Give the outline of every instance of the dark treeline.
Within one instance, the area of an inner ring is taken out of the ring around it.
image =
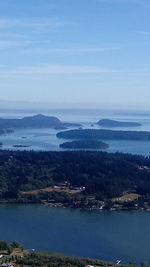
[[[80,258],[70,257],[66,257],[62,255],[45,256],[40,253],[32,253],[34,254],[29,254],[26,256],[22,258],[16,258],[16,264],[19,266],[32,266],[51,267],[84,267],[88,266],[107,267],[115,267],[118,265],[107,262],[106,262],[99,260],[87,258]],[[132,264],[126,265],[124,265],[120,264],[120,267],[135,267],[138,265],[130,263]],[[147,266],[145,265],[144,265],[145,267]]]
[[[70,130],[62,132],[59,132],[57,135],[58,138],[71,139],[92,139],[111,140],[150,140],[150,132],[142,131],[126,131],[114,130],[96,129],[85,129],[79,130],[79,129],[77,130]]]
[[[94,194],[99,199],[106,199],[121,196],[124,191],[131,190],[141,195],[145,196],[150,193],[150,159],[142,156],[118,153],[112,154],[104,152],[85,152],[81,151],[71,152],[53,152],[15,151],[0,151],[0,199],[7,199],[18,198],[19,194],[19,191],[26,191],[34,189],[44,188],[55,185],[57,182],[69,181],[71,186],[84,186],[85,188],[84,194]]]

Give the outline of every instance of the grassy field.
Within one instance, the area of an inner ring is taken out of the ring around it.
[[[71,194],[77,194],[82,192],[82,190],[78,189],[70,189],[67,187],[63,187],[57,186],[55,187],[49,187],[42,189],[32,190],[23,192],[23,191],[21,192],[23,196],[24,195],[35,195],[39,194],[43,192],[63,192]]]
[[[141,196],[139,194],[133,193],[124,193],[123,196],[117,198],[113,198],[112,201],[115,202],[119,201],[120,202],[124,202],[133,201],[139,198]]]

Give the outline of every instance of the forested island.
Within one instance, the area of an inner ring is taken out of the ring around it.
[[[22,245],[21,245],[17,242],[7,243],[4,241],[0,241],[0,266],[3,267],[16,267],[14,266],[21,267],[37,266],[42,267],[114,267],[118,266],[118,262],[122,262],[120,261],[115,262],[117,263],[112,263],[104,261],[97,259],[84,258],[70,257],[65,256],[61,254],[58,254],[47,251],[37,251],[34,249],[27,249]],[[135,262],[132,263],[132,262],[127,265],[119,264],[120,267],[135,267],[137,266]],[[147,265],[142,265],[145,263],[141,263],[141,264],[141,267]]]
[[[80,127],[81,125],[82,124],[74,123],[64,123],[61,121],[56,117],[51,116],[47,116],[40,114],[37,115],[28,117],[25,117],[21,119],[8,119],[0,118],[0,129],[5,129],[14,128],[12,129],[19,128],[49,128],[64,129],[68,127]],[[0,134],[2,130],[0,130]],[[6,131],[8,131],[7,129]]]
[[[60,148],[71,149],[105,149],[109,147],[109,145],[103,142],[95,140],[80,140],[78,141],[66,142],[62,144],[60,144]]]
[[[17,145],[13,145],[13,147],[18,148],[26,148],[31,146],[27,145],[23,145],[15,144]]]
[[[13,203],[42,203],[46,205],[57,205],[75,208],[88,209],[95,209],[99,210],[106,209],[150,209],[150,158],[136,155],[132,155],[117,153],[112,154],[104,152],[77,151],[57,152],[11,151],[4,151],[0,150],[0,203],[8,202]]]
[[[99,140],[97,139],[104,140],[133,140],[150,141],[150,132],[144,131],[126,131],[114,130],[96,129],[85,129],[81,130],[77,129],[79,130],[70,130],[57,133],[57,137],[59,138],[68,139],[76,139],[74,140],[81,139],[92,139]]]
[[[2,135],[9,134],[15,132],[13,130],[8,128],[9,129],[5,128],[7,129],[4,128],[1,128],[0,131],[0,135]]]
[[[119,121],[108,119],[102,119],[100,120],[96,123],[100,126],[105,127],[134,127],[143,126],[139,123],[135,122],[127,122]]]

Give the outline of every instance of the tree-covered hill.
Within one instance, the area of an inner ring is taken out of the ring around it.
[[[37,114],[37,115],[26,117],[19,119],[18,118],[12,119],[0,118],[0,129],[5,129],[14,128],[12,129],[19,128],[54,128],[63,129],[67,127],[79,127],[82,125],[75,123],[64,123],[57,118],[58,117],[50,116],[46,116],[41,114]]]
[[[107,199],[120,196],[122,195],[124,191],[132,190],[136,193],[142,195],[150,194],[150,159],[142,156],[135,156],[126,154],[114,153],[116,154],[111,154],[104,152],[85,152],[81,151],[75,152],[50,152],[4,151],[0,151],[0,199],[7,199],[18,198],[18,193],[21,191],[26,191],[34,189],[44,188],[55,185],[57,183],[68,181],[71,187],[85,187],[84,194],[94,194],[100,199]]]

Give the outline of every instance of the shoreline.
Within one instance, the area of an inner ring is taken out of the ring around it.
[[[85,211],[90,212],[96,211],[97,212],[120,212],[118,211],[125,212],[129,212],[129,211],[133,212],[137,212],[150,211],[150,207],[148,208],[128,208],[124,207],[120,208],[101,209],[97,208],[88,208],[74,207],[70,205],[70,206],[66,204],[66,205],[62,203],[57,203],[39,202],[23,202],[12,200],[13,201],[6,200],[4,201],[0,201],[0,206],[7,205],[13,206],[14,205],[18,205],[22,206],[27,205],[35,205],[47,207],[62,208],[70,209],[75,210]]]

